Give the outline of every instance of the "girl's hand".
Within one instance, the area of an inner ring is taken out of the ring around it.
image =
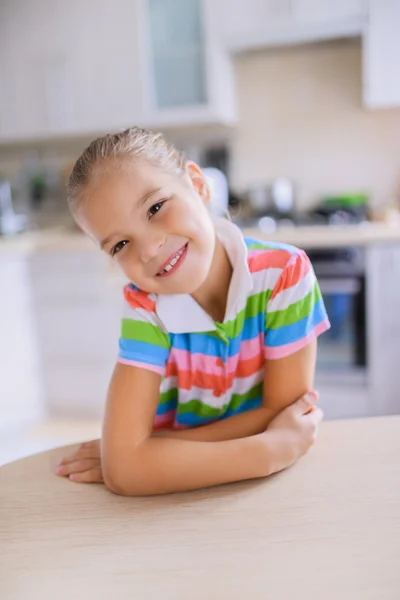
[[[271,462],[272,472],[277,472],[290,466],[299,458],[306,453],[316,440],[319,424],[322,419],[323,415],[322,411],[314,405],[319,397],[315,391],[307,394],[281,412],[272,420],[265,433],[268,440],[268,445],[271,455]]]
[[[69,456],[63,458],[58,464],[56,471],[56,475],[67,477],[73,481],[83,483],[103,483],[103,477],[101,463],[101,456],[100,439],[82,443],[74,453]]]

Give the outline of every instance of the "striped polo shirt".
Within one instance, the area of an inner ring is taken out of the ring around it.
[[[217,218],[215,222],[216,234],[225,248],[233,269],[227,300],[226,314],[223,322],[215,322],[189,294],[169,295],[147,294],[131,283],[124,288],[125,299],[118,358],[119,362],[160,373],[160,396],[154,424],[154,428],[187,428],[201,425],[259,407],[262,401],[264,360],[280,359],[298,351],[330,327],[318,284],[310,262],[305,252],[289,245],[265,242],[243,237],[239,229],[227,220]]]

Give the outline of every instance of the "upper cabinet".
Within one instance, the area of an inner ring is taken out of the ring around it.
[[[155,128],[169,126],[231,124],[236,120],[234,85],[231,60],[219,35],[219,25],[213,7],[213,0],[117,0],[113,2],[92,0],[37,0],[33,4],[21,0],[2,0],[0,23],[0,142],[46,138],[63,135],[93,135],[137,124]]]
[[[400,107],[400,38],[399,34],[400,20],[400,0],[369,0],[369,25],[365,32],[363,69],[364,73],[364,101],[366,106],[371,108]]]
[[[236,119],[236,113],[233,70],[231,59],[220,34],[220,24],[213,0],[141,0],[142,44],[142,68],[145,79],[144,121],[153,126],[178,126],[184,124],[196,125],[203,124],[233,124]]]
[[[117,0],[113,3],[93,0],[68,0],[37,0],[33,3],[27,3],[23,0],[3,0],[1,4],[0,33],[1,80],[0,105],[0,140],[36,139],[64,135],[96,134],[112,128],[128,126],[141,117],[143,97],[139,35],[140,26],[137,3],[133,1]]]
[[[360,34],[366,19],[367,9],[367,0],[221,0],[217,5],[227,46],[234,52],[238,52],[260,47],[275,46],[285,44],[306,42]]]

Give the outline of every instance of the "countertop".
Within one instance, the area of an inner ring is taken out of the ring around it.
[[[293,467],[268,479],[225,486],[189,493],[150,498],[124,498],[113,495],[102,485],[82,485],[54,476],[51,471],[57,459],[66,452],[65,448],[44,453],[3,466],[0,470],[0,595],[8,600],[68,598],[106,600],[112,598],[217,600],[260,599],[287,600],[293,598],[312,600],[394,600],[399,598],[400,576],[398,561],[400,554],[400,417],[383,417],[371,419],[322,423],[318,444]]]
[[[400,225],[379,223],[366,223],[361,225],[333,226],[281,227],[270,233],[262,233],[258,228],[246,228],[242,230],[245,236],[259,239],[289,243],[302,248],[331,247],[353,245],[366,246],[374,244],[400,243]],[[96,246],[92,241],[77,230],[59,226],[37,231],[27,232],[16,236],[5,238],[0,238],[0,252],[7,252],[29,254],[36,251],[96,251]]]

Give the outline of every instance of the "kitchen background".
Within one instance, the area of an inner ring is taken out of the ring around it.
[[[299,245],[308,251],[318,275],[333,327],[320,341],[317,381],[326,418],[347,418],[400,412],[398,356],[400,351],[400,193],[400,0],[117,0],[113,1],[3,0],[0,4],[0,327],[0,463],[37,450],[98,435],[107,384],[116,354],[121,298],[119,277],[75,227],[66,209],[64,185],[74,159],[95,135],[136,124],[160,130],[206,169],[216,193],[216,210],[229,204],[232,217],[246,232]]]

